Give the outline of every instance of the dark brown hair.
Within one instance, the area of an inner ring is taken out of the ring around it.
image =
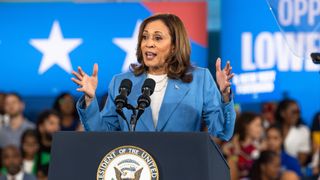
[[[235,134],[236,132],[239,136],[239,140],[242,141],[244,141],[247,136],[248,130],[247,131],[248,126],[255,118],[260,117],[258,114],[251,112],[243,112],[238,118],[236,121],[235,130]]]
[[[180,79],[184,82],[190,83],[193,77],[191,72],[192,68],[190,61],[190,55],[191,51],[190,44],[184,24],[178,16],[171,14],[156,14],[144,20],[140,26],[138,39],[137,50],[136,54],[139,64],[131,64],[131,69],[136,76],[140,75],[148,71],[148,67],[144,64],[143,60],[143,56],[141,48],[141,44],[143,37],[143,32],[147,24],[156,20],[160,20],[168,27],[172,42],[171,42],[174,47],[173,51],[168,57],[165,64],[165,68],[167,72],[167,76],[172,79]]]
[[[275,117],[277,122],[276,122],[282,129],[283,127],[284,121],[285,121],[283,117],[282,116],[282,112],[283,112],[288,109],[290,105],[294,104],[298,104],[297,103],[296,101],[292,99],[286,98],[279,102],[278,106],[275,113]],[[302,123],[303,125],[301,117],[299,115],[299,118],[296,124],[294,125],[297,127],[299,127]]]

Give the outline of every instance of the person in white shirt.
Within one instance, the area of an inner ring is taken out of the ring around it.
[[[37,166],[37,159],[39,159],[39,155],[38,153],[40,145],[39,143],[38,136],[36,130],[33,130],[29,129],[24,132],[21,139],[21,151],[23,159],[23,170],[27,173],[32,174],[36,174]]]
[[[280,102],[277,109],[276,114],[276,119],[280,126],[282,130],[284,137],[284,148],[287,153],[292,156],[298,159],[301,166],[305,166],[309,155],[311,151],[310,135],[310,131],[308,127],[302,124],[299,107],[296,101],[291,99],[285,99]]]
[[[36,178],[32,175],[25,173],[22,169],[22,157],[18,147],[17,147],[13,145],[9,145],[4,148],[2,154],[2,159],[3,165],[6,170],[6,174],[0,176],[0,180],[36,180]]]

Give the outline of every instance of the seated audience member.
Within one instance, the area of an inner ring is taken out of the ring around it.
[[[289,171],[281,172],[281,169],[280,156],[276,153],[272,151],[262,151],[259,157],[254,163],[250,172],[250,180],[299,180],[299,178],[296,174]]]
[[[301,169],[299,162],[297,159],[289,155],[284,151],[283,150],[283,139],[282,132],[279,126],[273,125],[268,128],[266,132],[267,145],[267,149],[275,152],[280,156],[281,164],[281,170],[289,170],[294,172],[301,177],[302,176]]]
[[[284,150],[290,155],[298,159],[301,166],[304,167],[306,164],[311,151],[310,142],[310,132],[307,126],[303,125],[300,116],[300,110],[298,105],[296,101],[289,99],[285,99],[280,102],[277,109],[275,116],[276,120],[282,131],[284,139]]]
[[[75,107],[75,102],[73,97],[68,93],[63,93],[57,97],[54,103],[53,107],[60,115],[62,119],[61,120],[61,130],[64,131],[74,131],[78,129],[79,127],[80,122],[78,114]]]
[[[21,151],[23,159],[23,168],[26,173],[32,174],[36,175],[37,169],[37,159],[39,158],[38,154],[39,148],[39,142],[36,130],[26,130],[22,136],[21,141]]]
[[[252,165],[254,160],[259,157],[259,153],[262,148],[263,150],[262,144],[260,141],[263,133],[262,118],[258,115],[254,113],[249,112],[245,112],[240,115],[236,121],[235,131],[236,135],[233,137],[229,155],[227,152],[227,160],[230,166],[231,179],[237,179],[246,178],[249,174]]]
[[[37,167],[38,170],[41,166],[49,164],[50,160],[50,155],[52,140],[53,133],[54,133],[60,130],[60,126],[61,118],[57,112],[53,110],[49,110],[42,112],[39,116],[37,123],[38,138],[39,138],[40,145],[38,163],[37,161],[38,169]]]
[[[0,175],[0,180],[36,180],[36,178],[32,175],[24,172],[22,168],[22,157],[18,147],[11,145],[4,147],[2,155],[2,159],[3,165],[6,170],[6,173],[1,176]]]
[[[25,130],[34,128],[34,124],[29,121],[28,121],[26,117],[24,117],[23,113],[25,106],[23,101],[21,97],[17,94],[13,93],[10,93],[6,95],[5,102],[5,112],[9,117],[9,124],[5,126],[3,126],[0,130],[0,147],[3,147],[9,145],[14,145],[19,147],[20,146],[21,138],[22,135]]]

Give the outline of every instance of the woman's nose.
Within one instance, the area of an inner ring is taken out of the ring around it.
[[[150,40],[147,40],[146,45],[146,47],[153,48],[151,47],[155,47],[155,44],[153,40],[152,39],[148,39]]]

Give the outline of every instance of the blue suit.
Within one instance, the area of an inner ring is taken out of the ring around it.
[[[152,118],[151,107],[146,108],[145,111],[137,122],[136,131],[185,132],[200,131],[201,125],[201,121],[204,120],[208,128],[210,134],[224,140],[228,140],[232,137],[234,128],[236,114],[234,108],[233,100],[228,103],[223,103],[220,93],[208,69],[200,68],[196,68],[192,71],[193,79],[192,83],[185,83],[180,80],[169,79],[163,101],[160,108],[157,126],[155,128]],[[105,107],[100,114],[97,100],[94,98],[93,102],[84,110],[84,97],[82,96],[77,103],[78,112],[82,123],[86,131],[128,131],[126,124],[122,118],[115,111],[116,107],[114,102],[115,98],[118,94],[118,89],[122,80],[126,78],[132,80],[132,90],[128,98],[128,102],[135,106],[138,98],[141,94],[141,88],[148,75],[144,74],[135,77],[132,71],[114,76],[109,86],[108,97]],[[128,110],[124,109],[124,113],[129,121],[132,112]]]

